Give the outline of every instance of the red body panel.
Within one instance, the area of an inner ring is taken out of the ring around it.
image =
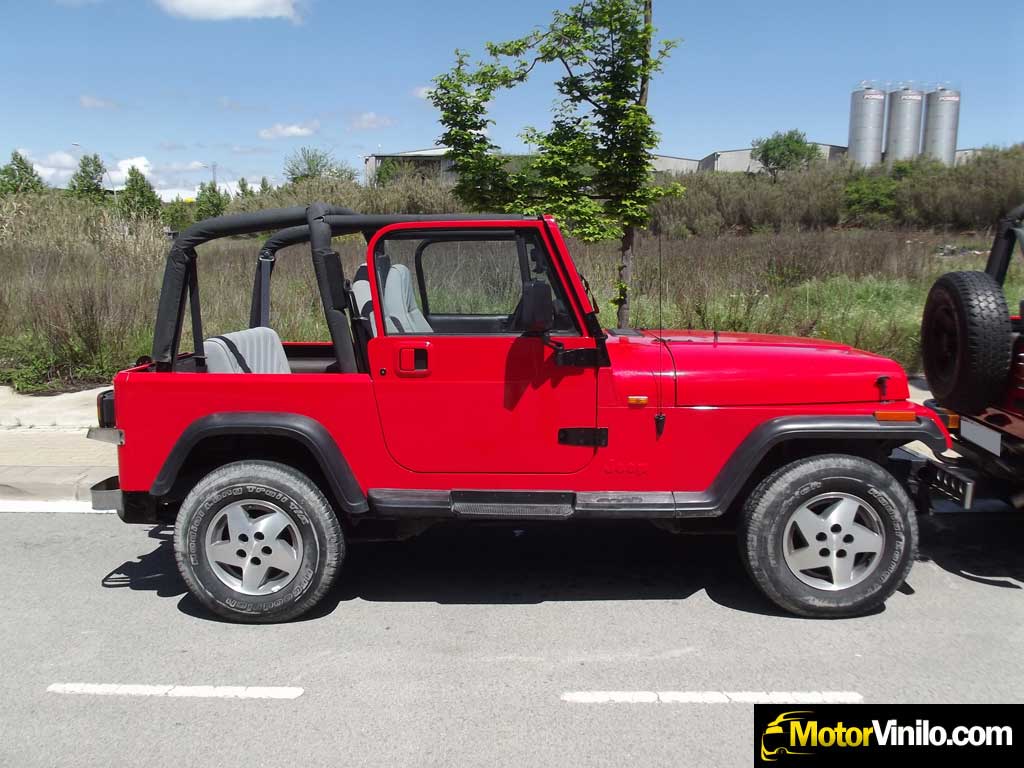
[[[640,334],[608,337],[609,367],[555,367],[552,350],[538,339],[515,336],[386,336],[381,328],[369,344],[370,373],[222,374],[128,370],[114,380],[117,425],[125,434],[119,453],[121,489],[147,492],[182,432],[197,419],[218,412],[258,411],[303,414],[322,424],[334,438],[362,488],[551,490],[578,491],[699,491],[707,489],[741,442],[765,420],[792,415],[869,415],[880,409],[909,409],[935,422],[932,412],[907,402],[907,377],[895,362],[828,342],[772,337],[678,331]],[[566,285],[580,328],[591,306],[552,219],[521,224],[539,230]],[[559,444],[559,428],[607,427],[609,446],[598,448]],[[558,339],[569,348],[596,348],[597,340],[585,333]],[[427,369],[417,370],[413,350],[427,350]],[[654,417],[662,407],[667,418],[659,437]],[[447,223],[444,228],[489,226],[486,222]],[[884,397],[878,379],[886,376]]]

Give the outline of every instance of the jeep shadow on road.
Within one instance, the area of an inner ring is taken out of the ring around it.
[[[626,526],[592,523],[477,526],[442,524],[418,537],[403,542],[351,543],[339,581],[317,609],[299,621],[323,618],[351,599],[381,602],[423,601],[444,604],[537,604],[549,601],[643,600],[685,600],[702,591],[715,603],[736,610],[791,619],[762,597],[745,575],[731,535],[670,535],[640,521]],[[1011,515],[921,517],[921,547],[918,561],[933,562],[944,570],[980,584],[1017,590],[1024,581],[1024,564],[1013,544],[1022,521]],[[183,613],[207,620],[220,621],[189,595],[175,565],[170,527],[154,527],[148,535],[156,547],[133,560],[125,562],[102,579],[103,587],[155,592],[159,597],[181,597],[178,606]],[[905,594],[914,594],[909,582],[900,589]]]
[[[340,604],[356,598],[382,602],[424,601],[445,604],[536,604],[551,601],[686,599],[703,590],[718,604],[753,613],[784,616],[750,584],[737,555],[733,536],[717,534],[675,536],[642,522],[611,525],[597,523],[496,525],[440,525],[415,538],[398,542],[351,542],[338,582],[316,610],[300,620],[321,618],[334,612]],[[147,534],[156,547],[119,566],[102,578],[103,587],[155,592],[159,597],[181,597],[178,608],[188,615],[220,622],[188,593],[175,564],[171,527],[157,526]]]
[[[316,610],[297,621],[322,619],[351,599],[381,602],[433,602],[441,604],[537,604],[549,601],[645,600],[685,600],[703,590],[714,603],[736,610],[794,620],[762,597],[743,572],[732,535],[670,535],[640,521],[626,526],[594,523],[475,526],[453,524],[437,526],[418,537],[402,542],[353,542],[338,582]],[[921,516],[920,562],[932,562],[947,571],[977,584],[1020,590],[1024,579],[1024,565],[1014,544],[1022,523],[1017,514]],[[155,548],[115,568],[101,580],[104,587],[153,592],[166,599],[180,597],[178,608],[185,614],[206,620],[220,621],[188,593],[174,562],[171,527],[159,526],[148,531]],[[899,591],[911,596],[914,590],[908,582]]]

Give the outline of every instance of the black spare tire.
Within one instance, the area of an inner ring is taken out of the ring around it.
[[[962,271],[948,273],[939,278],[930,290],[925,306],[921,331],[922,356],[925,374],[931,391],[940,405],[958,412],[977,413],[1000,400],[1009,373],[1012,351],[1012,330],[1008,307],[1001,287],[998,282],[985,272]]]

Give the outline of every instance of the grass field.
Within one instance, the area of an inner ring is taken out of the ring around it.
[[[661,250],[665,326],[778,333],[830,338],[895,358],[911,370],[918,367],[918,329],[923,301],[934,278],[948,270],[982,268],[989,243],[984,233],[961,236],[892,231],[828,230],[824,231],[659,239],[647,233],[638,244],[632,300],[634,326],[657,326],[658,254]],[[148,351],[167,242],[155,225],[136,225],[130,229],[106,214],[86,216],[62,200],[49,207],[6,216],[6,234],[0,231],[0,380],[24,391],[54,391],[106,382],[114,372]],[[200,281],[207,334],[211,335],[247,327],[251,285],[259,239],[219,241],[200,249]],[[282,252],[273,283],[273,324],[285,339],[300,340],[328,338],[306,248],[298,247]],[[605,324],[615,322],[611,299],[617,254],[614,244],[570,243],[571,251],[599,299]],[[351,238],[336,241],[349,275],[364,257],[362,240]],[[1024,294],[1024,275],[1016,266],[1006,288],[1012,304]]]

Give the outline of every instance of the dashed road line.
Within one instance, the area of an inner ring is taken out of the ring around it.
[[[303,694],[304,689],[300,687],[250,686],[200,686],[77,683],[54,683],[47,687],[47,692],[61,694],[109,696],[139,696],[185,698],[267,699],[295,699]]]
[[[807,704],[861,703],[865,700],[860,693],[852,691],[569,691],[561,695],[561,701],[577,704],[678,704],[780,703]]]

